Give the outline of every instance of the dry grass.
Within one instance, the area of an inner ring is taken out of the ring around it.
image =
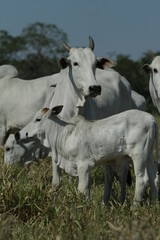
[[[47,240],[54,239],[58,240],[91,239],[97,240],[106,239],[141,239],[153,239],[157,240],[160,239],[160,204],[150,205],[150,193],[147,189],[146,200],[142,206],[135,209],[131,208],[132,201],[134,193],[134,179],[131,187],[127,187],[127,197],[124,205],[120,205],[118,200],[119,192],[119,183],[115,180],[113,188],[111,200],[107,207],[101,204],[103,193],[103,168],[94,169],[92,173],[91,199],[88,204],[85,199],[77,190],[77,179],[68,177],[65,173],[63,175],[62,186],[58,191],[54,191],[51,186],[52,173],[51,168],[51,162],[49,158],[45,160],[40,160],[30,165],[24,167],[18,166],[5,166],[3,163],[3,153],[1,150],[0,161],[0,166],[1,170],[0,175],[0,240],[18,239],[22,240],[43,239]]]

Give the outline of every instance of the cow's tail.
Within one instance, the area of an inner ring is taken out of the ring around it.
[[[159,176],[160,174],[160,166],[159,151],[159,141],[158,130],[158,126],[156,122],[155,123],[155,138],[156,152],[156,159],[158,164],[157,167]]]

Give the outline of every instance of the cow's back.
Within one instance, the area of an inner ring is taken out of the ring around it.
[[[88,152],[88,159],[93,155],[93,159],[100,159],[101,154],[103,161],[103,157],[107,157],[109,160],[126,155],[131,156],[137,152],[137,154],[141,154],[144,150],[148,153],[150,151],[151,145],[149,147],[148,143],[152,145],[155,137],[155,127],[156,123],[155,118],[151,115],[143,111],[135,110],[129,110],[107,118],[92,122],[88,122],[84,119],[80,120],[77,124],[77,129],[76,135],[80,136],[83,135],[83,139],[82,143],[77,143],[77,150],[82,160],[84,157],[84,153]],[[83,151],[81,151],[80,146],[83,145]]]
[[[14,66],[10,65],[3,65],[1,66],[0,67],[0,80],[6,76],[10,77],[14,78],[12,77],[17,77],[18,76],[18,72],[16,68]]]
[[[18,78],[14,78],[6,76],[0,80],[0,112],[2,112],[6,119],[7,124],[10,128],[10,126],[14,127],[21,128],[27,124],[33,117],[36,112],[43,107],[48,95],[50,85],[55,84],[57,81],[56,77],[53,75],[50,76],[44,77],[32,80],[23,80]]]

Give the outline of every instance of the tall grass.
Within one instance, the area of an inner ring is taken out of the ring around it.
[[[106,206],[102,206],[102,199],[104,187],[103,168],[100,167],[92,171],[91,199],[88,203],[83,195],[78,192],[77,187],[77,179],[69,177],[64,172],[62,176],[62,186],[56,191],[51,187],[52,173],[51,160],[48,158],[44,160],[39,160],[30,165],[22,166],[17,165],[13,166],[7,166],[3,164],[3,150],[0,154],[0,240],[17,239],[24,240],[41,239],[49,240],[54,239],[58,240],[91,239],[99,240],[104,239],[160,239],[160,203],[152,205],[150,202],[150,190],[147,190],[143,204],[135,209],[131,207],[134,194],[135,183],[133,175],[133,181],[131,187],[127,187],[127,194],[125,203],[122,205],[119,204],[120,187],[119,182],[115,179],[110,203]]]

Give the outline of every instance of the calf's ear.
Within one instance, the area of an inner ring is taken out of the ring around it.
[[[112,68],[112,67],[116,66],[116,63],[113,61],[107,58],[97,58],[96,67],[100,69]]]
[[[17,131],[14,135],[15,138],[17,142],[19,141],[21,137],[20,138],[20,133],[18,132]]]
[[[63,105],[58,105],[60,106],[53,107],[51,110],[51,115],[57,115],[62,111]]]
[[[70,65],[70,60],[68,60],[68,59],[64,57],[59,60],[59,65],[61,69],[64,69]]]
[[[44,108],[40,111],[45,115],[49,110],[49,108],[45,108],[47,107]]]
[[[141,68],[144,72],[148,74],[149,73],[151,72],[151,68],[149,64],[144,64]]]

